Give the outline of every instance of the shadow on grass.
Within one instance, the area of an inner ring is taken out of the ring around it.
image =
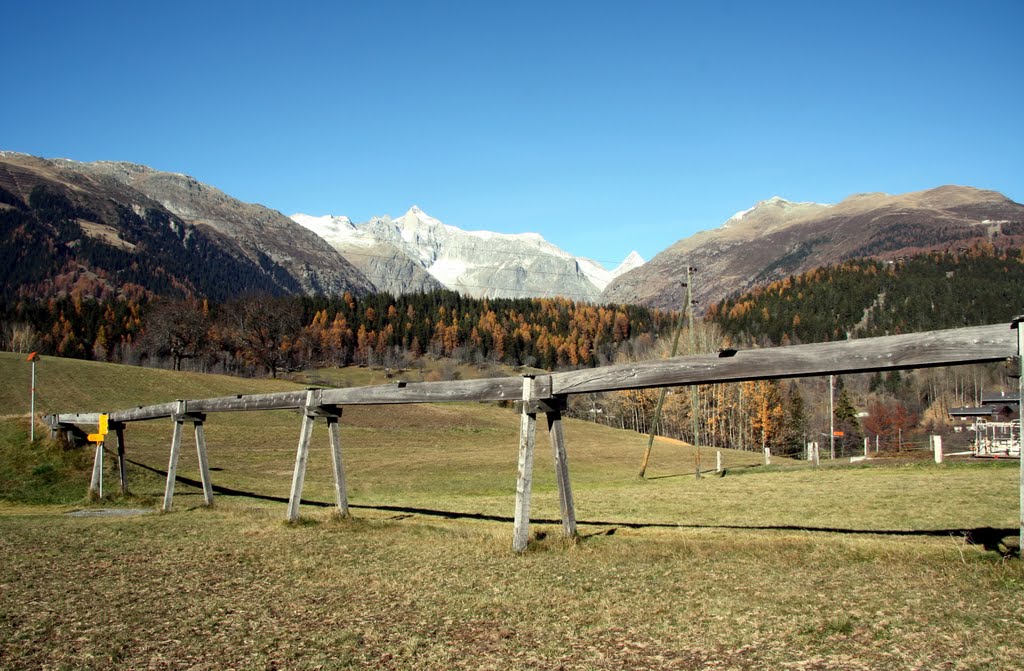
[[[577,520],[578,526],[610,527],[606,530],[590,534],[580,534],[582,538],[613,534],[617,528],[638,529],[703,529],[765,531],[793,531],[816,532],[846,535],[874,535],[902,537],[950,537],[963,538],[966,543],[983,546],[985,550],[998,553],[1006,557],[1018,555],[1019,551],[1015,544],[1009,545],[1003,542],[1005,538],[1019,535],[1019,529],[985,527],[971,528],[915,530],[899,529],[895,530],[857,529],[795,525],[762,525],[690,524],[671,522],[632,522],[593,520]],[[513,523],[515,519],[510,516],[442,510],[406,506],[349,504],[349,508],[399,513],[398,519],[403,519],[411,515],[419,515],[449,519],[458,519]],[[212,484],[213,491],[218,494],[287,504],[290,500],[286,497],[261,494]],[[302,498],[301,505],[326,508],[334,507],[336,503]],[[131,464],[166,478],[167,472],[132,460],[126,460]],[[202,482],[176,475],[175,482],[202,489]],[[561,519],[530,518],[532,523],[560,525]]]

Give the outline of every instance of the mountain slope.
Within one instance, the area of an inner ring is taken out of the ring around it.
[[[414,206],[399,218],[377,217],[363,224],[354,224],[346,217],[292,215],[294,220],[320,235],[367,275],[382,290],[397,294],[412,290],[430,290],[438,285],[475,297],[497,297],[506,298],[562,296],[578,300],[597,301],[604,287],[618,274],[644,262],[634,251],[617,270],[609,271],[595,261],[575,257],[533,233],[502,234],[485,231],[466,231],[443,223]]]
[[[348,218],[328,215],[321,217],[299,214],[294,214],[292,219],[325,240],[365,276],[374,286],[376,290],[396,295],[427,292],[445,288],[443,284],[432,276],[400,247],[389,240],[377,239],[369,232],[356,227]]]
[[[687,266],[695,266],[694,293],[703,306],[738,292],[817,267],[854,258],[891,258],[934,249],[957,249],[985,240],[997,246],[1020,246],[1024,241],[1024,207],[995,192],[959,186],[947,186],[900,195],[856,194],[835,205],[790,202],[776,196],[730,218],[722,227],[680,240],[641,267],[619,277],[602,293],[601,301],[636,303],[665,308],[679,307]]]
[[[62,167],[89,175],[100,181],[105,179],[123,184],[151,198],[182,220],[197,227],[206,227],[233,241],[239,250],[250,260],[264,267],[270,263],[282,269],[298,283],[299,290],[305,293],[339,293],[349,289],[362,294],[373,289],[367,279],[320,239],[278,212],[257,204],[244,203],[211,186],[205,185],[186,175],[157,171],[141,165],[119,162],[82,163],[61,160],[56,163]]]
[[[142,166],[120,163],[80,163],[64,160],[48,160],[11,152],[0,152],[0,206],[4,219],[4,255],[17,265],[3,268],[4,295],[19,291],[33,296],[66,292],[74,285],[87,294],[124,291],[126,284],[154,294],[207,297],[221,300],[249,292],[277,294],[353,291],[360,294],[370,289],[368,281],[326,244],[280,214],[259,206],[242,203],[188,177],[157,172]]]

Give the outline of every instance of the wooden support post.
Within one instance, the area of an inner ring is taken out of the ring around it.
[[[122,495],[126,495],[129,493],[127,475],[127,465],[125,449],[124,430],[124,424],[115,424],[110,427],[114,429],[116,444],[120,490]]]
[[[335,485],[336,503],[340,516],[346,517],[350,515],[347,498],[347,491],[344,467],[342,459],[339,421],[341,412],[339,407],[337,415],[327,417],[327,422]]]
[[[939,464],[943,463],[943,452],[941,435],[931,435],[930,439],[933,450],[935,463]]]
[[[287,510],[287,522],[296,522],[298,517],[311,437],[314,423],[319,390],[309,389],[307,393],[300,432],[289,502]]]
[[[722,473],[722,454],[720,450],[716,452],[716,473]]]
[[[769,466],[771,462],[771,455],[770,448],[766,446],[763,448],[764,464]]]
[[[90,496],[96,496],[101,500],[103,497],[103,471],[104,447],[102,442],[95,443],[94,462],[89,492]]]
[[[1017,360],[1018,368],[1015,372],[1018,376],[1018,439],[1019,477],[1019,509],[1020,521],[1018,547],[1018,558],[1024,561],[1024,315],[1015,318],[1013,326],[1017,331]]]
[[[519,553],[524,552],[528,546],[530,501],[532,490],[532,477],[536,427],[536,409],[531,406],[533,377],[526,375],[523,379],[523,389],[522,393],[523,405],[521,417],[518,471],[514,517],[513,551]]]
[[[196,417],[193,418],[196,447],[205,505],[212,506],[214,502],[211,478],[208,463],[206,446],[204,432],[204,418]]]
[[[185,400],[177,400],[176,412],[172,418],[174,423],[165,489],[162,512],[171,512],[175,485],[176,473],[180,451],[186,405]]]
[[[569,475],[561,412],[566,406],[566,397],[558,397],[552,402],[546,404],[545,411],[553,454],[559,498],[560,511],[564,536],[568,538],[575,538],[577,533],[574,502]]]

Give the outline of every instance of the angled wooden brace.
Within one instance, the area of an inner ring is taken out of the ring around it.
[[[574,501],[568,470],[567,455],[562,422],[562,412],[567,406],[567,396],[557,396],[537,403],[538,409],[545,412],[547,420],[558,489],[560,512],[564,537],[576,538],[577,534]]]
[[[540,400],[533,399],[533,378],[528,376],[524,378],[520,439],[519,462],[514,520],[513,552],[523,552],[527,549],[529,534],[529,518],[532,483],[533,459],[536,437],[536,417],[539,412],[544,412],[547,420],[554,461],[563,533],[567,538],[575,538],[577,534],[573,496],[569,476],[561,412],[566,408],[567,396],[556,396]]]
[[[192,421],[194,425],[196,446],[205,504],[209,506],[213,506],[213,497],[212,484],[209,470],[203,425],[206,418],[205,414],[199,413],[188,413],[186,401],[178,399],[175,413],[171,416],[174,424],[162,512],[167,512],[171,510],[184,424],[185,420]]]
[[[334,478],[336,504],[341,517],[347,517],[349,513],[344,469],[342,460],[339,421],[343,411],[340,406],[322,403],[322,389],[309,389],[302,410],[303,416],[287,513],[287,521],[297,522],[313,427],[317,418],[322,417],[326,419],[328,430]]]
[[[127,465],[124,435],[125,423],[112,423],[108,426],[115,434],[118,465],[119,481],[122,496],[128,494]]]

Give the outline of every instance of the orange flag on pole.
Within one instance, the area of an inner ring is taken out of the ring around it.
[[[27,362],[32,362],[38,360],[39,358],[38,354],[34,351],[29,354],[27,358]]]

